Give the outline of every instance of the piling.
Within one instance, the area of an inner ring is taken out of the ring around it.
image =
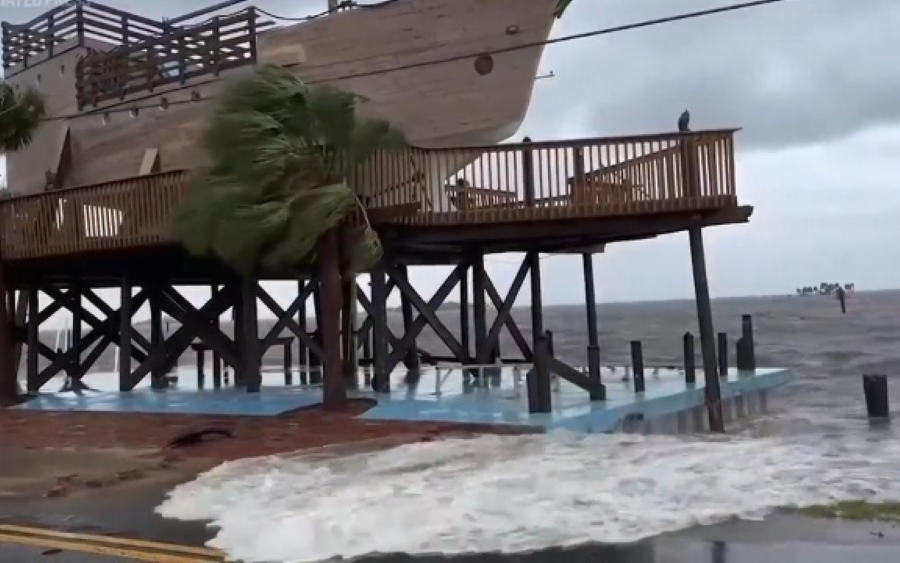
[[[863,376],[863,380],[864,394],[869,418],[886,419],[890,417],[890,413],[887,376],[882,374],[868,374]]]
[[[631,350],[633,370],[634,387],[635,393],[641,393],[645,392],[644,364],[642,347],[642,343],[639,341],[631,341]]]
[[[753,330],[753,323],[751,315],[742,315],[742,335],[737,344],[737,367],[739,371],[755,371],[756,367],[755,346]]]
[[[729,358],[728,355],[728,338],[727,333],[721,331],[718,335],[718,373],[721,378],[728,378],[728,373]]]
[[[694,385],[696,382],[696,372],[695,349],[695,344],[694,337],[690,332],[686,332],[683,337],[685,378],[686,385]]]

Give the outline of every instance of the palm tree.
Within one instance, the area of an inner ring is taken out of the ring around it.
[[[36,91],[29,89],[19,94],[14,87],[5,82],[0,82],[0,154],[22,149],[30,143],[45,114],[43,98]],[[14,356],[15,341],[12,334],[13,324],[12,312],[8,307],[7,294],[10,290],[7,286],[2,260],[0,260],[0,404],[10,404],[17,401],[19,393],[16,362]]]
[[[381,247],[378,237],[365,220],[363,227],[350,227],[347,220],[358,209],[365,218],[365,211],[347,177],[354,166],[370,157],[377,150],[403,146],[403,136],[385,121],[363,119],[356,115],[356,96],[330,87],[311,88],[282,67],[268,65],[230,84],[222,93],[207,130],[206,143],[211,159],[211,169],[191,191],[179,212],[177,226],[180,241],[194,255],[214,255],[245,276],[286,275],[319,259],[319,268],[340,262],[344,275],[366,270],[380,259]],[[326,374],[326,404],[335,404],[328,395]],[[341,272],[333,272],[340,283]]]

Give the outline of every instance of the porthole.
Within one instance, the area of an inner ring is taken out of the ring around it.
[[[492,56],[487,54],[483,54],[478,56],[475,60],[474,67],[477,73],[482,76],[490,74],[494,68],[494,60]]]

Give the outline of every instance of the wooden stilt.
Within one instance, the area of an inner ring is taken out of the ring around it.
[[[534,412],[551,412],[551,391],[549,371],[546,367],[549,352],[547,348],[548,344],[544,336],[543,319],[541,266],[540,257],[538,251],[529,251],[526,258],[529,265],[531,284],[531,303],[533,346],[535,353],[535,371],[536,379],[534,396],[529,395],[529,400],[536,399],[539,404],[530,406]],[[539,346],[544,350],[541,354],[538,350]]]
[[[414,339],[412,347],[407,352],[404,361],[408,371],[414,378],[418,378],[421,372],[420,358],[418,348]],[[404,334],[411,328],[414,321],[413,314],[414,312],[412,303],[407,296],[401,294],[401,305],[404,330]],[[408,271],[406,265],[400,265],[398,268],[399,273],[409,282]]]
[[[13,334],[14,346],[14,370],[17,375],[21,365],[22,356],[23,338],[15,336],[20,333],[24,335],[27,313],[28,295],[28,291],[19,291],[16,299],[15,308],[9,312],[15,311],[15,333]]]
[[[153,288],[149,301],[150,309],[150,327],[151,345],[150,354],[152,354],[162,346],[164,340],[160,302],[161,297],[158,288]],[[160,365],[151,371],[151,389],[165,389],[167,385],[165,378],[165,365]]]
[[[377,392],[387,392],[390,388],[390,374],[388,364],[388,358],[389,352],[387,330],[387,289],[384,269],[380,266],[371,272],[371,315],[373,319],[372,333],[373,337],[373,389]]]
[[[597,316],[597,309],[593,263],[593,254],[589,253],[582,254],[583,262],[584,278],[586,301],[587,324],[588,338],[588,367],[589,377],[598,383],[601,383],[601,363],[599,343],[599,336]]]
[[[341,329],[342,341],[341,345],[343,362],[342,366],[345,383],[349,385],[355,386],[357,382],[358,358],[358,349],[356,335],[357,307],[357,284],[355,276],[349,276],[342,282],[342,294],[343,300],[341,318]]]
[[[221,387],[221,379],[222,361],[221,357],[217,351],[213,350],[212,352],[213,370],[213,386],[217,389]],[[211,299],[215,298],[219,291],[219,285],[214,283],[211,287]],[[220,315],[214,315],[214,326],[217,331],[221,329]]]
[[[130,384],[131,378],[132,337],[132,324],[133,305],[132,284],[130,279],[126,276],[121,283],[119,329],[119,385],[120,391],[129,391],[133,388]]]
[[[308,384],[309,353],[307,348],[302,340],[298,338],[298,364],[300,372],[300,383],[304,385]],[[297,323],[299,327],[304,333],[308,333],[307,320],[306,297],[304,297],[299,305],[297,313]],[[304,291],[307,283],[303,280],[298,280],[298,296],[304,295]]]
[[[18,363],[16,359],[16,343],[18,339],[15,337],[14,314],[15,309],[10,307],[8,300],[4,299],[0,307],[0,405],[12,404],[18,401]],[[13,295],[14,291],[10,285],[2,260],[0,260],[0,291],[4,295]]]
[[[29,392],[36,392],[40,390],[41,385],[38,377],[39,329],[40,325],[39,316],[39,290],[33,289],[29,292],[28,301],[27,334],[27,346],[26,367],[27,387]]]
[[[462,345],[467,354],[472,355],[470,339],[470,316],[469,293],[469,271],[467,267],[460,280],[460,337]]]
[[[473,285],[474,325],[475,351],[476,364],[485,364],[489,362],[490,349],[487,341],[488,333],[486,312],[486,273],[484,267],[484,256],[480,249],[471,255]]]
[[[79,349],[82,338],[83,309],[82,298],[82,293],[78,283],[76,282],[71,291],[74,304],[72,311],[71,339],[70,348]],[[74,380],[76,375],[80,371],[82,357],[80,352],[76,352],[67,374],[72,380],[72,385],[77,387],[78,383]]]
[[[316,286],[313,295],[313,300],[316,323],[316,328],[313,334],[313,338],[322,349],[322,337],[321,326],[323,313],[322,304],[321,282],[316,282]],[[323,357],[309,350],[309,366],[317,369],[310,372],[310,383],[314,384],[318,384],[322,383],[322,374],[321,370],[323,363]]]
[[[343,298],[340,267],[339,244],[337,231],[332,229],[321,237],[319,242],[318,261],[319,275],[321,283],[321,315],[318,319],[324,355],[323,362],[323,407],[327,409],[342,409],[347,403],[346,387],[344,383],[341,362],[341,340],[340,319]]]
[[[256,393],[260,391],[261,385],[261,365],[260,346],[258,330],[257,299],[256,294],[257,278],[250,276],[244,276],[241,281],[241,320],[239,328],[241,335],[240,359],[241,363],[241,377],[248,393]]]
[[[704,247],[701,227],[692,227],[689,232],[696,300],[698,315],[705,382],[705,395],[708,412],[710,430],[714,432],[724,432],[724,421],[721,402],[721,395],[717,370],[716,346],[706,268]]]

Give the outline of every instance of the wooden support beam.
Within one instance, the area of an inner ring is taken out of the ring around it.
[[[128,385],[131,374],[132,333],[133,300],[132,282],[127,276],[122,280],[120,297],[119,338],[119,387],[120,391],[129,391],[134,387]]]
[[[355,386],[357,382],[358,360],[358,349],[356,338],[357,304],[357,281],[355,275],[344,276],[342,283],[342,296],[341,329],[342,367],[344,379],[347,384]]]
[[[81,295],[108,317],[117,313],[106,302],[101,299],[89,287],[83,287]],[[145,337],[136,331],[132,331],[132,337],[141,349],[132,348],[132,357],[139,362],[146,361],[151,344]],[[73,311],[75,307],[73,296],[59,291],[55,288],[48,287],[43,289],[51,298],[60,302],[69,310]],[[86,309],[82,309],[83,321],[94,329],[108,325]],[[111,327],[106,330],[114,330],[118,336],[118,327]]]
[[[14,369],[17,375],[21,364],[22,346],[25,341],[24,332],[27,314],[27,304],[28,300],[27,291],[19,291],[15,306],[15,327],[18,334],[18,328],[22,328],[22,337],[15,340],[14,361]]]
[[[469,271],[468,266],[460,279],[460,288],[459,292],[460,296],[460,332],[461,344],[468,354],[471,354],[470,329],[469,287]]]
[[[593,263],[593,255],[585,252],[582,256],[585,289],[588,339],[588,365],[589,375],[591,379],[602,385],[601,370],[601,363],[599,343],[599,334],[597,316],[597,309]]]
[[[38,392],[42,386],[39,376],[38,367],[38,361],[39,355],[38,351],[39,335],[39,292],[35,289],[29,292],[28,299],[27,338],[27,348],[26,367],[27,387],[29,392]]]
[[[717,372],[716,346],[708,284],[705,260],[705,253],[701,227],[692,227],[689,232],[696,301],[698,316],[705,383],[705,396],[707,407],[710,430],[714,432],[725,432],[721,401],[721,394]]]
[[[148,359],[132,372],[127,382],[130,390],[160,364],[164,365],[172,358],[178,358],[189,348],[194,336],[193,332],[186,326],[182,325],[169,338],[160,349],[152,352]],[[238,291],[234,283],[227,283],[220,292],[199,309],[198,313],[205,318],[211,318],[215,315],[220,315],[234,305]]]
[[[302,279],[298,281],[298,306],[296,311],[297,323],[300,332],[307,335],[307,317],[306,302],[311,291],[307,291],[308,284]],[[302,371],[308,366],[308,348],[306,342],[298,337],[298,363]],[[301,382],[303,377],[303,372],[301,372]],[[299,296],[303,296],[302,300]]]
[[[82,338],[82,327],[84,310],[81,289],[77,279],[71,291],[74,306],[72,310],[71,343],[71,347],[78,348],[80,342]],[[77,381],[76,374],[80,371],[81,363],[81,353],[77,352],[67,372],[70,378]]]
[[[209,349],[217,351],[230,365],[239,365],[239,357],[235,343],[214,326],[210,317],[201,313],[186,299],[171,286],[161,290],[159,304],[160,308],[181,324],[189,328],[195,337],[200,338]]]
[[[487,340],[487,326],[485,292],[486,294],[485,281],[487,277],[484,265],[484,255],[480,249],[470,255],[472,269],[473,287],[474,321],[475,355],[477,363],[487,363],[487,358],[490,351]]]
[[[420,314],[412,326],[412,330],[403,337],[400,347],[394,350],[388,361],[388,366],[391,370],[404,356],[418,334],[427,323],[462,364],[472,364],[472,358],[438,317],[436,312],[449,294],[458,283],[467,266],[458,265],[448,277],[431,300],[427,304],[409,282],[400,276],[395,267],[385,261],[385,270],[395,281],[402,295],[406,295]]]
[[[161,304],[162,296],[159,288],[155,287],[150,290],[149,305],[150,303],[150,330],[151,336],[149,353],[152,353],[160,348],[164,340],[162,322],[162,313]],[[164,366],[159,366],[151,372],[151,388],[156,389],[165,389],[167,385],[165,378],[165,371]]]
[[[404,359],[404,362],[409,372],[417,378],[420,374],[421,370],[420,358],[415,341],[413,341],[413,345],[407,352]],[[401,296],[401,306],[404,330],[405,334],[413,324],[413,305],[407,297]],[[405,280],[409,281],[408,269],[404,264],[397,267],[399,273],[403,276]]]
[[[261,352],[265,353],[278,339],[285,328],[289,329],[298,339],[305,348],[320,357],[324,356],[324,352],[319,344],[306,332],[305,323],[305,316],[303,317],[304,325],[302,326],[293,321],[294,314],[305,308],[305,302],[318,285],[318,278],[314,277],[301,291],[296,299],[287,310],[282,309],[278,304],[261,286],[257,286],[257,296],[263,303],[276,317],[277,321],[261,343]]]
[[[551,402],[548,360],[549,356],[548,344],[544,335],[541,269],[540,257],[538,251],[528,251],[526,258],[530,268],[532,326],[534,357],[534,383],[528,386],[534,390],[528,397],[537,401],[537,404],[530,406],[531,412],[551,412]]]
[[[384,265],[381,265],[371,272],[371,284],[372,300],[369,311],[370,317],[373,321],[373,385],[373,389],[377,392],[387,392],[390,388],[390,374],[396,364],[391,361],[393,357],[389,356],[387,314],[386,300],[388,299]],[[411,339],[414,344],[415,335]],[[388,259],[383,258],[383,264]],[[396,346],[393,351],[396,355]]]
[[[213,367],[213,376],[214,388],[219,389],[221,386],[222,359],[218,351],[214,350],[212,353]],[[221,326],[220,315],[214,315],[214,319],[213,324],[214,328],[217,332],[221,332]],[[216,283],[211,286],[211,298],[215,296],[219,291],[219,285]]]
[[[529,271],[530,265],[527,259],[524,259],[513,281],[506,298],[503,302],[501,306],[497,308],[498,312],[497,316],[487,336],[484,351],[487,355],[498,347],[500,333],[510,317],[512,309],[527,275]],[[476,358],[478,363],[483,364],[488,363],[488,355]]]
[[[261,385],[261,359],[258,329],[257,296],[258,280],[254,277],[245,277],[241,279],[240,287],[242,312],[240,325],[235,329],[241,331],[240,349],[239,347],[241,377],[248,393],[255,393],[260,391]]]

